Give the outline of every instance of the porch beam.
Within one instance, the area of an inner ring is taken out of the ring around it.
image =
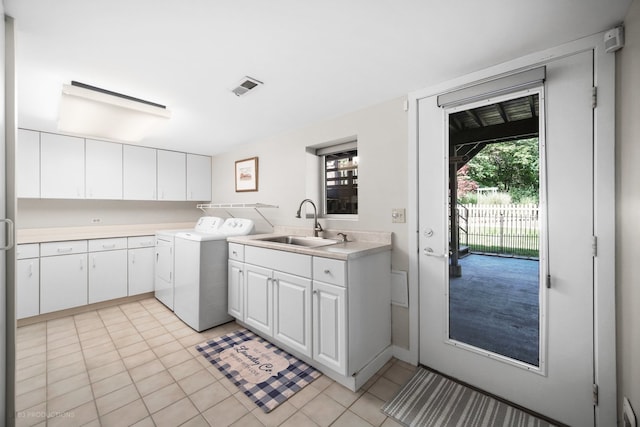
[[[472,143],[487,142],[496,142],[508,140],[515,140],[537,136],[539,131],[539,121],[537,117],[533,118],[510,122],[502,124],[490,126],[474,129],[461,131],[450,136],[450,144],[452,146]]]

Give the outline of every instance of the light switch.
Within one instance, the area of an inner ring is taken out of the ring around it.
[[[392,211],[392,222],[395,223],[404,223],[406,222],[405,209],[403,208],[393,208]]]

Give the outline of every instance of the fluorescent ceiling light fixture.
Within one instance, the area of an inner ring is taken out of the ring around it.
[[[60,131],[84,136],[128,142],[138,142],[146,136],[156,127],[170,118],[171,114],[165,106],[92,86],[73,81],[71,85],[63,84],[59,113],[58,127]]]

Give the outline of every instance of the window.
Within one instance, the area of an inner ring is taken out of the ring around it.
[[[323,190],[322,194],[323,200],[323,213],[326,215],[357,215],[358,211],[358,164],[359,160],[358,156],[357,143],[355,141],[343,144],[318,149],[316,153],[321,159],[321,169]]]

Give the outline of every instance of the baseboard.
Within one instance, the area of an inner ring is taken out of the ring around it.
[[[417,367],[418,363],[418,358],[416,354],[408,349],[394,345],[392,347],[393,352],[393,356],[397,359]]]

